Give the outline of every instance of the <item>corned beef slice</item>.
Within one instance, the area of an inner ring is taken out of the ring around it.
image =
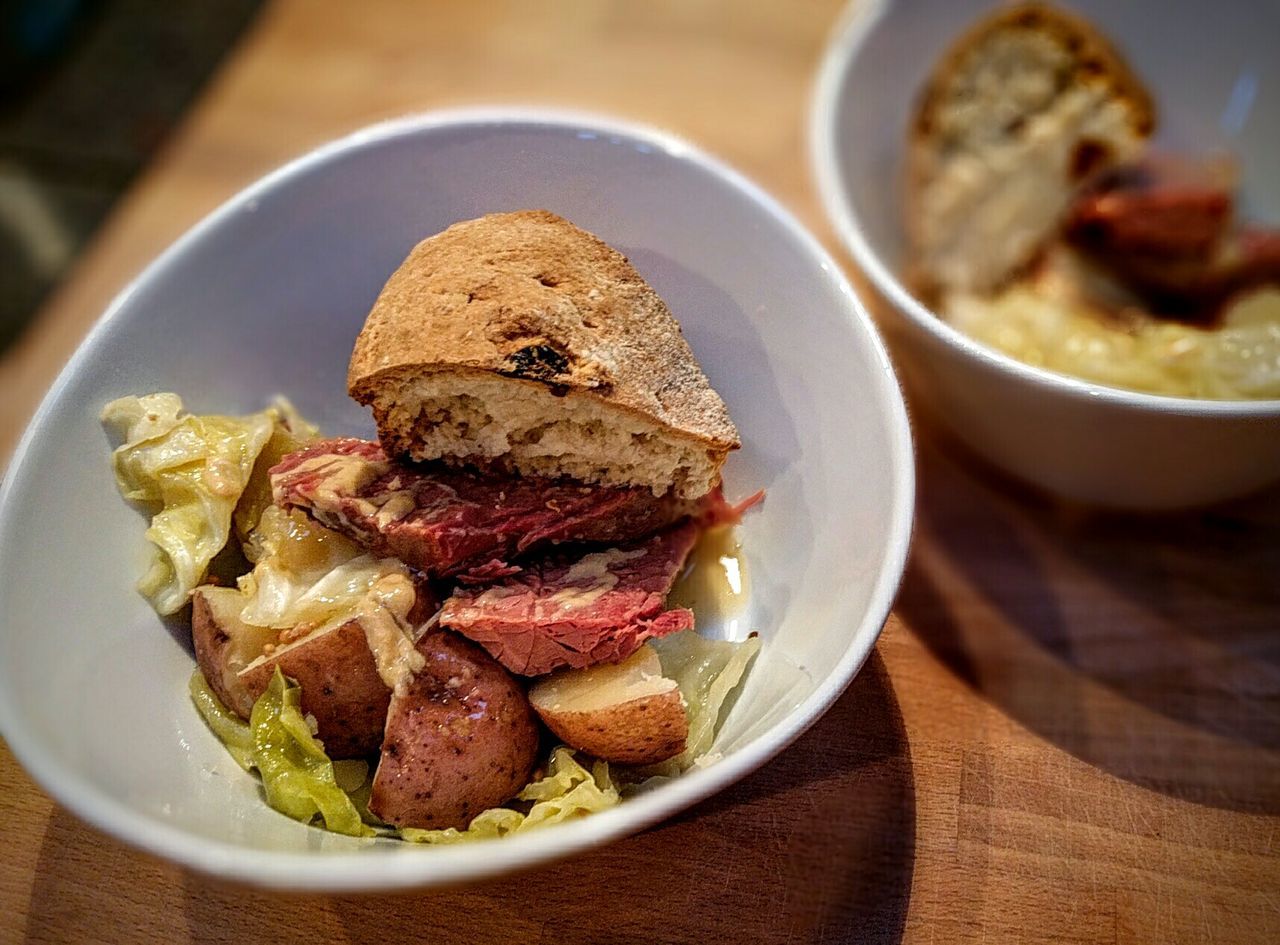
[[[488,588],[459,588],[443,605],[440,622],[482,645],[494,658],[516,674],[539,675],[564,667],[581,667],[626,659],[648,639],[694,627],[693,613],[683,608],[664,611],[665,599],[700,531],[696,523],[688,521],[646,540],[607,550],[574,555],[562,551],[528,563],[522,571]]]
[[[432,465],[409,465],[389,460],[377,443],[354,439],[337,439],[317,443],[285,457],[270,473],[275,502],[286,508],[300,508],[324,525],[349,536],[380,556],[394,556],[432,577],[460,575],[487,581],[513,572],[507,561],[545,543],[569,541],[615,544],[640,538],[723,499],[707,499],[700,506],[668,495],[656,497],[647,488],[586,485],[567,480],[486,476]]]

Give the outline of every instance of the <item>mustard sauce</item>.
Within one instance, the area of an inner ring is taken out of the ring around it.
[[[749,587],[746,562],[734,526],[721,526],[706,530],[700,537],[668,598],[668,605],[686,607],[694,612],[699,625],[723,622],[732,633],[737,618],[745,608]]]

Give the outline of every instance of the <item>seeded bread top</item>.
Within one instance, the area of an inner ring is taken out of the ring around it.
[[[715,452],[738,447],[738,434],[719,395],[710,386],[669,309],[624,257],[588,232],[545,210],[492,214],[457,224],[418,244],[384,286],[356,342],[348,375],[348,390],[357,401],[370,405],[381,392],[410,378],[436,372],[483,372],[541,384],[558,393],[584,394],[652,420],[676,437],[696,439]]]

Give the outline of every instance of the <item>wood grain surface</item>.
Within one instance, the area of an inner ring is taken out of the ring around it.
[[[917,420],[921,477],[915,548],[898,603],[872,659],[831,712],[774,763],[677,819],[575,860],[462,889],[388,897],[287,897],[221,885],[130,850],[86,827],[47,798],[0,748],[0,942],[435,942],[439,943],[856,942],[1280,942],[1280,495],[1176,517],[1104,517],[1059,507],[1003,480]],[[151,170],[129,195],[20,345],[0,359],[0,451],[7,453],[54,374],[116,290],[188,226],[247,182],[312,145],[379,118],[446,105],[501,102],[548,103],[609,112],[667,127],[724,156],[775,193],[835,249],[809,184],[803,135],[810,79],[840,4],[827,0],[792,3],[411,3],[282,0],[268,7]]]

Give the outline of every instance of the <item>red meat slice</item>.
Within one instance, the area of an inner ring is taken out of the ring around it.
[[[444,603],[439,622],[482,645],[496,660],[515,673],[528,676],[544,674],[563,667],[578,668],[626,659],[648,639],[694,627],[693,612],[682,608],[665,610],[665,599],[699,534],[698,524],[688,521],[648,539],[601,552],[571,555],[562,552],[527,564],[518,575],[511,576],[488,588],[460,588]]]
[[[1153,316],[1206,325],[1212,323],[1235,297],[1264,286],[1280,284],[1280,231],[1256,226],[1238,227],[1233,222],[1233,186],[1210,161],[1200,165],[1163,158],[1113,169],[1086,189],[1069,212],[1064,229],[1068,241],[1139,296]]]
[[[508,560],[551,542],[621,543],[646,536],[700,510],[703,504],[683,500],[669,494],[656,498],[648,488],[587,485],[569,480],[488,476],[432,465],[409,465],[390,460],[377,443],[355,439],[337,439],[317,443],[285,457],[270,473],[275,502],[283,507],[301,509],[323,525],[347,535],[380,556],[393,556],[431,577],[458,576],[484,582],[514,571]]]
[[[696,520],[705,528],[738,524],[748,510],[763,502],[766,491],[760,490],[735,504],[730,504],[723,498],[722,488],[718,487],[701,501]]]

